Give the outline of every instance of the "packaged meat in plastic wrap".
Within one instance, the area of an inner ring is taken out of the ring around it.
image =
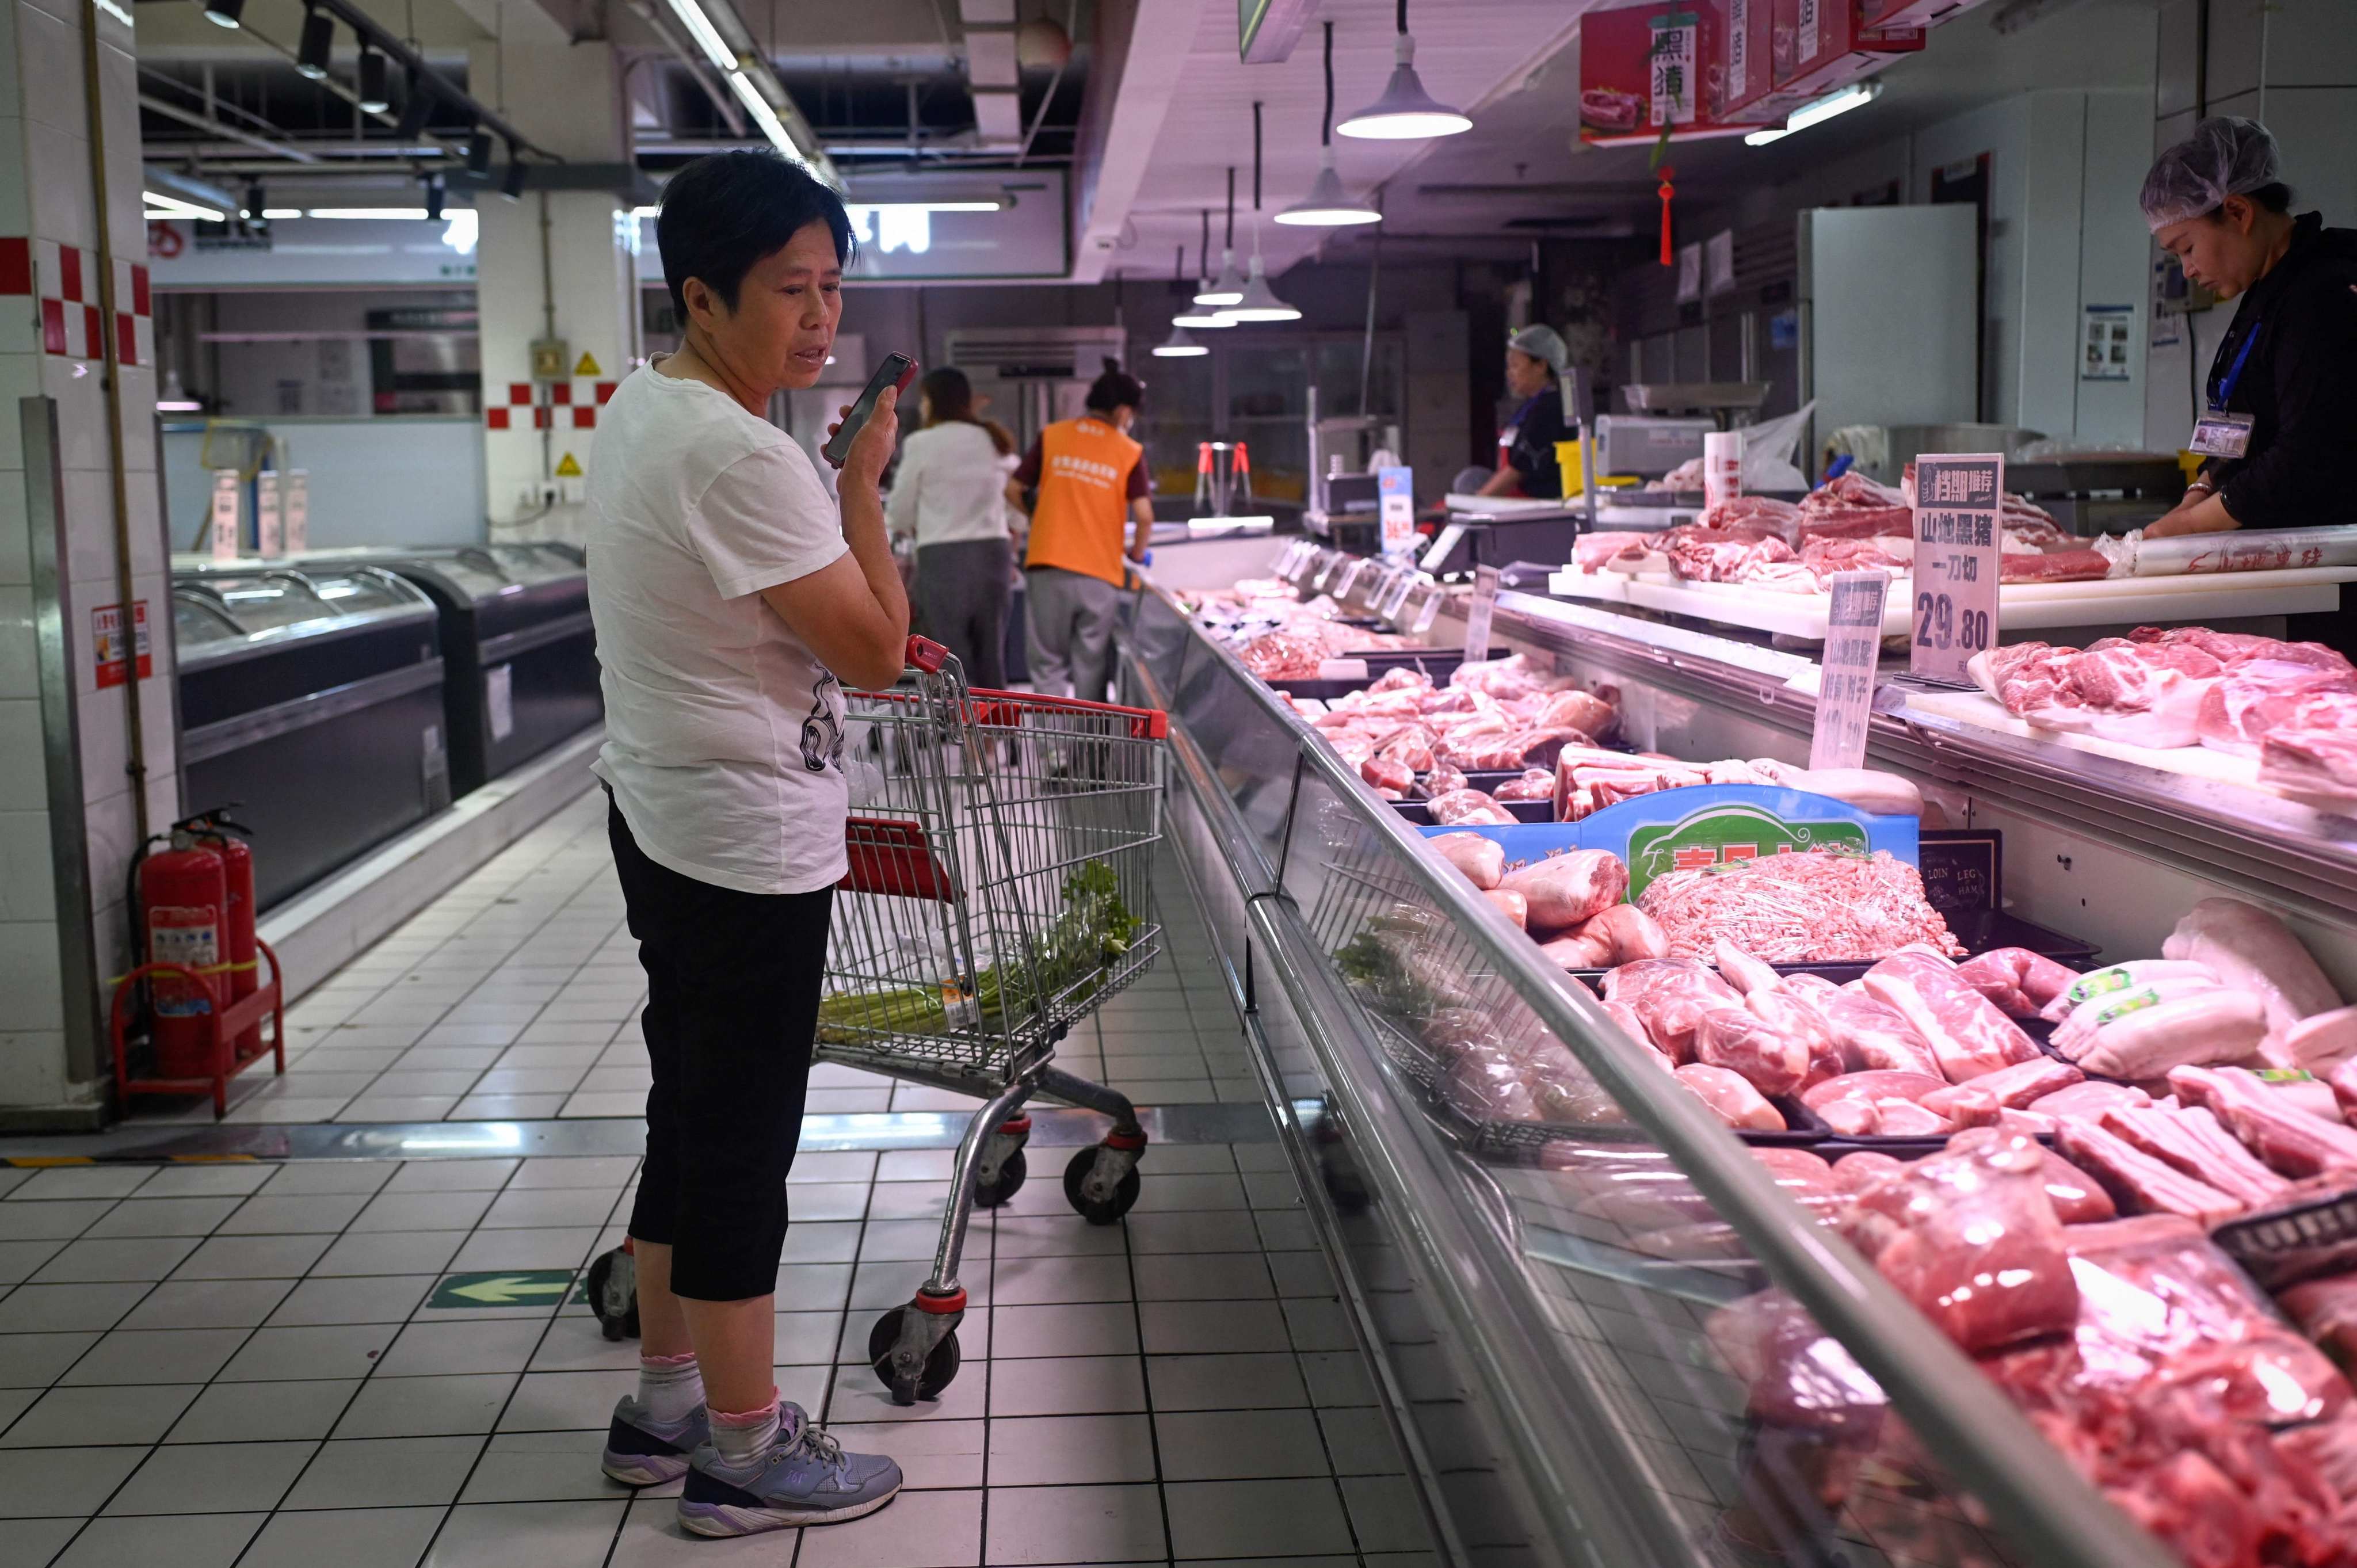
[[[1770,1029],[1798,1043],[1806,1054],[1807,1065],[1800,1089],[1835,1078],[1844,1071],[1842,1055],[1832,1028],[1817,1007],[1796,993],[1779,987],[1753,991],[1745,996],[1745,1009]]]
[[[1904,1015],[1930,1044],[1946,1078],[1960,1083],[2007,1066],[2037,1058],[2040,1050],[2020,1027],[1957,976],[1955,966],[1925,952],[1900,952],[1880,961],[1863,977],[1867,993]]]
[[[2029,1138],[1995,1138],[1925,1158],[1857,1196],[1854,1212],[1878,1270],[1959,1345],[1975,1353],[2072,1328],[2079,1316],[2079,1293],[2062,1242],[2062,1227],[2044,1189],[2041,1149]]]
[[[1523,896],[1512,890],[1501,888],[1483,889],[1483,897],[1493,904],[1518,928],[1527,928],[1528,902]]]
[[[1742,1130],[1781,1132],[1788,1126],[1781,1115],[1744,1076],[1723,1068],[1699,1063],[1690,1063],[1676,1068],[1675,1076],[1731,1127]]]
[[[1668,872],[1648,885],[1637,902],[1661,923],[1678,956],[1706,956],[1724,935],[1757,959],[1771,963],[1871,961],[1917,942],[1953,953],[1964,950],[1925,897],[1918,871],[1883,851],[1867,855],[1829,851],[1770,855],[1706,868]]]
[[[1757,959],[1725,936],[1718,936],[1712,942],[1711,958],[1720,976],[1738,991],[1746,993],[1774,989],[1781,982],[1781,977],[1772,966]]]
[[[1878,1152],[1861,1150],[1846,1155],[1833,1162],[1832,1167],[1835,1183],[1846,1191],[1856,1193],[1887,1177],[1900,1174],[1904,1164],[1894,1156]]]
[[[2271,1026],[2280,1031],[2310,1015],[2339,1008],[2343,1002],[2298,937],[2276,916],[2253,904],[2223,897],[2199,900],[2162,943],[2165,959],[2194,961],[2209,967],[2224,983],[2257,993],[2265,1002]]]
[[[2181,961],[2143,960],[2111,965],[2083,972],[2041,1007],[2039,1015],[2059,1025],[2081,1005],[2097,998],[2159,983],[2178,984],[2181,983],[2221,983],[2218,974],[2204,965]]]
[[[1603,936],[1588,937],[1581,928],[1540,942],[1540,954],[1546,961],[1567,971],[1587,971],[1607,966],[1611,950],[1609,942]]]
[[[1703,964],[1694,961],[1665,959],[1636,961],[1611,969],[1601,979],[1604,998],[1626,1004],[1641,1019],[1651,1037],[1674,1061],[1683,1064],[1694,1060],[1695,1036],[1702,1013],[1717,1005],[1739,1009],[1742,998]]]
[[[1695,1055],[1700,1063],[1731,1070],[1749,1082],[1764,1095],[1791,1094],[1802,1085],[1810,1066],[1807,1044],[1781,1032],[1742,1007],[1717,1007],[1702,1012],[1695,1033]]]
[[[1876,1382],[1795,1299],[1774,1289],[1738,1300],[1710,1316],[1705,1332],[1730,1373],[1748,1387],[1746,1413],[1758,1421],[1785,1428],[1808,1430],[1870,1444],[1883,1419],[1888,1401]]]
[[[1430,836],[1426,841],[1480,890],[1487,891],[1499,887],[1503,875],[1504,850],[1496,841],[1477,833],[1455,832]]]
[[[1653,1040],[1643,1021],[1632,1007],[1622,1002],[1604,1001],[1600,1004],[1602,1011],[1631,1038],[1638,1042],[1666,1061],[1668,1057]]]
[[[2175,1067],[2240,1063],[2256,1058],[2267,1033],[2265,1000],[2251,992],[2197,983],[2170,995],[2166,986],[2144,988],[2115,998],[2104,996],[2083,1004],[2053,1034],[2051,1044],[2092,1072],[2131,1081],[2158,1079]]]
[[[1628,888],[1628,868],[1618,856],[1605,850],[1577,850],[1548,857],[1507,873],[1500,886],[1523,893],[1530,901],[1530,924],[1534,932],[1560,931],[1577,926],[1622,899]]]
[[[1958,978],[1979,991],[2008,1015],[2018,1019],[2035,1017],[2078,978],[2076,972],[2050,959],[2021,948],[2003,948],[1978,954],[1957,966]]]
[[[1818,1003],[1842,1049],[1845,1065],[1852,1070],[1897,1070],[1940,1076],[1939,1061],[1929,1041],[1899,1011],[1861,992],[1836,989],[1836,993]]]

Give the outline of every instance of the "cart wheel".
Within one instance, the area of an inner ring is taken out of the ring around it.
[[[1083,1185],[1091,1173],[1101,1146],[1092,1145],[1079,1150],[1065,1169],[1063,1183],[1066,1196],[1073,1209],[1093,1225],[1109,1225],[1116,1222],[1131,1209],[1141,1192],[1141,1179],[1135,1166],[1126,1172],[1112,1195],[1104,1201],[1092,1203],[1083,1197]]]
[[[1028,1173],[1025,1153],[1018,1147],[1001,1163],[998,1180],[994,1184],[978,1179],[974,1202],[976,1208],[996,1208],[1008,1203],[1025,1182]]]
[[[960,1347],[954,1328],[946,1334],[928,1357],[921,1376],[911,1384],[896,1379],[890,1358],[899,1337],[902,1315],[910,1309],[904,1305],[890,1309],[877,1321],[870,1333],[869,1348],[871,1365],[898,1404],[909,1406],[920,1399],[934,1400],[954,1380],[961,1363]]]
[[[641,1332],[635,1283],[635,1258],[619,1247],[600,1256],[590,1265],[586,1283],[587,1297],[607,1339],[638,1338]]]

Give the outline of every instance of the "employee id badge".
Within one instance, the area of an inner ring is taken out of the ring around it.
[[[2190,450],[2203,456],[2228,459],[2241,459],[2246,456],[2255,420],[2251,414],[2232,413],[2213,408],[2198,419],[2190,444]]]

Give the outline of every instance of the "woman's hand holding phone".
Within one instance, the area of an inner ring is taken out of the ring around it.
[[[888,385],[879,392],[869,417],[854,436],[841,470],[844,478],[858,478],[871,490],[879,488],[882,472],[888,464],[897,443],[897,403],[899,388]],[[838,413],[846,419],[851,414],[854,405],[842,405]],[[840,420],[829,425],[830,437],[842,427]]]

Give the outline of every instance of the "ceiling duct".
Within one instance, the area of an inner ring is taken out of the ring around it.
[[[1094,380],[1108,358],[1119,360],[1125,357],[1125,334],[1117,327],[1043,328],[954,329],[948,333],[945,345],[948,363],[962,370],[995,374],[1001,379]]]
[[[966,77],[974,109],[978,138],[984,145],[1018,146],[1022,141],[1016,0],[960,0],[960,18],[963,34]]]

